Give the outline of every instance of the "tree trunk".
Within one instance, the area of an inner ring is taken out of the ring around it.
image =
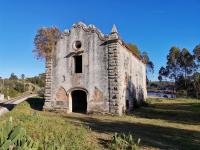
[[[177,75],[177,68],[176,66],[175,72],[174,85],[174,92],[173,90],[174,94],[174,98],[176,98],[176,87]]]

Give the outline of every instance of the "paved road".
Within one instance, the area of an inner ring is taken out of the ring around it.
[[[8,101],[0,103],[0,116],[1,116],[6,113],[10,111],[10,109],[11,111],[13,107],[18,104],[28,99],[29,98],[36,96],[38,95],[36,94],[28,94],[30,95],[26,95],[13,99],[12,99]]]

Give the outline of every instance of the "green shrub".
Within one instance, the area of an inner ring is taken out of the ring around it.
[[[116,133],[115,134],[112,139],[110,144],[109,145],[109,149],[114,150],[138,150],[139,148],[140,139],[139,138],[136,142],[136,138],[135,140],[131,134],[129,134],[127,135],[123,133],[124,134],[120,134]]]
[[[44,134],[44,139],[42,140],[37,140],[33,139],[26,134],[26,129],[21,126],[19,126],[13,127],[13,123],[12,118],[11,116],[9,120],[0,130],[0,150],[54,150],[81,149],[81,143],[79,143],[83,141],[77,141],[76,137],[72,137],[75,135],[71,135],[71,139],[70,140],[70,135],[67,135],[66,132],[62,132],[64,133],[62,134],[56,132],[52,132],[52,134],[50,134],[46,132],[42,133]],[[26,119],[28,118],[24,116],[20,118],[23,119],[21,120]],[[85,149],[90,149],[86,147],[85,147]],[[71,142],[71,146],[70,144]]]
[[[8,89],[4,89],[3,92],[3,93],[5,97],[10,96],[11,98],[14,97],[18,96],[19,94],[20,93],[13,88],[6,88]]]
[[[12,119],[11,117],[4,127],[0,129],[0,150],[33,150],[37,150],[38,148],[39,143],[37,141],[33,141],[31,138],[26,135],[26,131],[23,127],[19,126],[13,127]]]
[[[4,130],[7,125],[5,124],[9,117],[13,118],[13,127],[20,126],[27,130],[26,131],[26,135],[30,137],[33,141],[37,141],[39,146],[37,150],[63,150],[61,149],[68,150],[94,150],[99,149],[95,142],[88,137],[88,132],[90,132],[89,130],[84,127],[86,126],[80,125],[75,125],[61,114],[54,113],[45,111],[41,111],[33,110],[36,109],[41,110],[40,108],[38,109],[38,105],[43,105],[43,99],[41,98],[32,98],[18,105],[11,111],[3,116],[0,120],[0,134],[2,133],[1,131]],[[1,144],[0,142],[0,146],[1,148]],[[35,108],[33,109],[31,107]]]

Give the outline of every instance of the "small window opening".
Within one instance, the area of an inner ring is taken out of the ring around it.
[[[75,64],[75,73],[82,73],[82,56],[74,56]]]
[[[75,43],[75,47],[78,49],[80,49],[82,45],[80,41],[76,41]]]

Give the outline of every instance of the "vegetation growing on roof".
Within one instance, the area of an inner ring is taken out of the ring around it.
[[[133,44],[127,44],[130,50],[132,50],[133,53],[139,58],[141,58],[141,52],[138,48],[137,45]]]
[[[150,59],[147,52],[143,51],[145,52],[141,52],[137,46],[138,45],[132,44],[127,44],[128,48],[132,51],[134,55],[143,61],[147,66],[147,71],[152,72],[153,74],[154,70],[154,65],[152,61]]]
[[[47,59],[51,57],[52,55],[52,53],[55,47],[55,45],[61,34],[61,33],[58,28],[54,27],[50,28],[41,28],[38,30],[34,40],[35,48],[33,51],[38,59],[42,58],[46,58]]]

